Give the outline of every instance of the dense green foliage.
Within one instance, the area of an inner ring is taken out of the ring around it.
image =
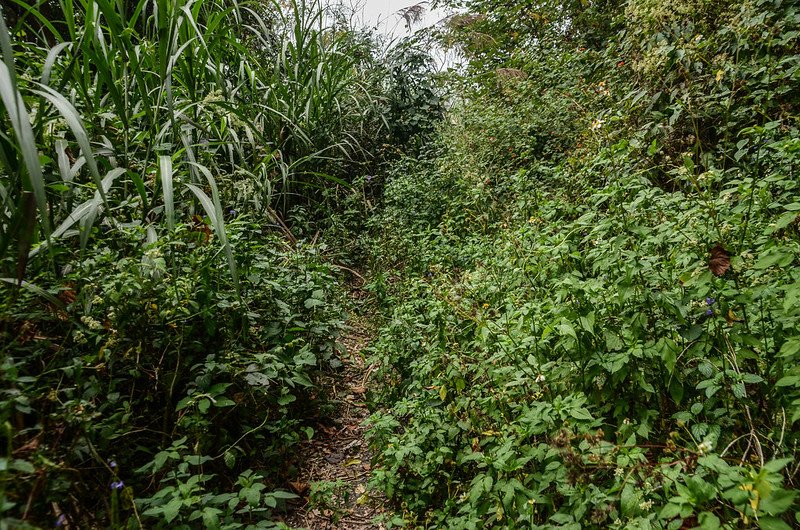
[[[0,468],[0,527],[147,528],[234,528],[275,526],[273,513],[296,495],[284,491],[292,475],[291,450],[300,439],[313,436],[313,421],[329,409],[319,375],[340,366],[336,342],[345,320],[340,274],[321,253],[322,246],[299,240],[287,211],[319,205],[325,186],[346,187],[375,164],[377,150],[391,135],[384,116],[389,108],[391,65],[379,62],[371,35],[352,29],[317,2],[249,2],[161,0],[119,1],[46,0],[36,3],[12,3],[0,29],[0,203],[0,260],[2,291],[0,420],[4,448]]]
[[[0,19],[0,375],[0,528],[273,528],[292,499],[296,448],[333,409],[325,382],[341,366],[339,338],[347,328],[346,271],[366,274],[379,329],[374,340],[369,440],[374,453],[372,485],[389,500],[391,523],[414,528],[755,528],[779,530],[800,525],[797,445],[800,440],[800,122],[800,9],[786,0],[581,0],[559,1],[441,0],[432,5],[461,9],[434,29],[386,49],[372,34],[350,27],[345,13],[313,1],[143,0],[12,1]],[[462,57],[463,66],[437,77],[430,52],[433,38]],[[345,482],[316,482],[309,488],[312,505],[346,492]]]
[[[455,17],[442,36],[462,50],[469,63],[460,94],[431,156],[396,164],[385,190],[385,208],[374,220],[382,229],[376,246],[374,290],[386,307],[387,319],[374,348],[385,386],[375,397],[384,406],[372,418],[371,442],[379,454],[374,483],[402,508],[408,525],[429,528],[789,528],[800,523],[796,510],[800,405],[800,297],[798,212],[800,13],[794,4],[778,0],[743,2],[494,2],[467,2],[472,12]]]

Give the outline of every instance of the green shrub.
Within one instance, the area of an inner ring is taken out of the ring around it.
[[[514,60],[501,64],[531,73],[527,80],[498,87],[496,77],[486,76],[442,131],[438,153],[429,159],[403,161],[386,187],[385,210],[376,217],[381,248],[391,248],[394,261],[375,256],[388,269],[374,283],[383,294],[386,320],[372,351],[381,367],[370,434],[378,465],[372,481],[403,511],[407,525],[423,528],[789,528],[797,524],[795,469],[800,401],[797,394],[798,314],[798,153],[797,91],[781,89],[796,75],[797,9],[786,2],[750,2],[727,6],[704,2],[681,3],[688,10],[675,10],[663,2],[629,5],[637,14],[618,36],[607,38],[599,49],[586,49],[570,40],[569,30],[539,47],[517,48]]]
[[[101,500],[120,495],[116,518],[120,524],[131,515],[133,499],[147,509],[138,511],[140,517],[161,514],[170,525],[176,522],[154,509],[170,498],[164,487],[189,480],[198,489],[212,476],[247,467],[268,470],[273,481],[261,480],[262,488],[283,486],[273,469],[286,473],[286,455],[300,438],[312,435],[303,419],[316,414],[324,396],[316,385],[318,373],[339,365],[335,344],[344,319],[334,276],[312,249],[281,250],[281,244],[242,219],[229,225],[241,275],[241,294],[239,298],[206,224],[178,225],[172,234],[148,245],[146,233],[138,229],[117,230],[109,244],[88,249],[87,257],[68,264],[62,279],[41,275],[34,283],[50,286],[48,299],[28,290],[5,291],[3,333],[5,355],[2,417],[20,467],[4,471],[6,509],[48,526],[52,502],[72,523],[86,525],[105,511]],[[245,519],[264,518],[272,506],[251,503]],[[205,494],[229,494],[233,485],[223,483]],[[109,492],[108,483],[123,481],[126,488]],[[233,501],[226,517],[239,520]],[[32,475],[41,477],[36,481],[19,480]],[[180,511],[192,521],[197,514]]]

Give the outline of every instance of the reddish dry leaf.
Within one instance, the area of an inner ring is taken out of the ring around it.
[[[709,262],[709,268],[713,274],[719,277],[723,276],[731,267],[730,255],[727,251],[721,244],[716,244],[711,250]]]
[[[192,218],[192,223],[191,230],[201,234],[204,243],[208,243],[212,237],[212,233],[211,228],[207,225],[202,217],[198,215],[194,215]]]
[[[298,481],[290,481],[288,484],[290,488],[294,493],[298,495],[303,496],[309,491],[309,484],[304,482]]]
[[[330,436],[334,436],[338,433],[338,429],[334,427],[321,426],[321,430],[327,435]]]
[[[58,298],[60,299],[63,304],[67,306],[72,304],[76,299],[76,294],[73,288],[73,284],[67,284],[64,289],[58,294]]]
[[[24,344],[36,338],[37,332],[36,326],[33,322],[25,320],[20,328],[19,333],[17,339],[20,344]]]
[[[24,445],[17,448],[12,451],[15,456],[23,455],[34,451],[39,448],[40,441],[38,437],[31,440]]]

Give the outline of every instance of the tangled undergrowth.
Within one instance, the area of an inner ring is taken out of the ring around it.
[[[416,47],[402,42],[385,54],[374,34],[351,25],[345,15],[317,1],[135,0],[4,2],[0,9],[0,365],[3,383],[0,392],[0,528],[286,528],[280,521],[288,502],[299,497],[288,485],[298,474],[292,458],[301,439],[313,437],[318,421],[333,411],[322,376],[340,368],[338,339],[347,314],[343,269],[332,264],[332,250],[315,235],[333,214],[331,199],[339,189],[366,188],[365,178],[384,162],[386,154],[402,148],[422,121],[391,128],[385,116],[432,94],[404,86],[427,66],[418,59],[405,63]]]
[[[800,389],[800,180],[800,10],[789,0],[561,1],[439,0],[434,5],[461,9],[428,32],[384,50],[373,34],[350,26],[345,12],[310,2],[199,0],[42,0],[4,5],[0,36],[0,275],[2,288],[0,423],[0,528],[283,528],[287,506],[304,494],[317,504],[341,494],[336,483],[297,487],[297,448],[335,409],[324,381],[341,366],[338,341],[347,319],[344,275],[365,276],[380,328],[369,349],[374,365],[368,437],[373,454],[371,487],[388,500],[384,524],[414,528],[786,529],[798,526]],[[454,51],[464,64],[439,76],[431,71],[433,40]]]
[[[798,39],[800,13],[790,2],[683,2],[677,11],[663,2],[607,2],[629,17],[596,18],[590,32],[571,11],[476,0],[467,4],[496,16],[472,18],[473,31],[519,32],[515,42],[497,40],[477,50],[463,19],[456,29],[478,84],[465,84],[465,104],[456,106],[429,156],[400,162],[388,179],[384,210],[373,220],[380,228],[372,288],[385,307],[386,320],[373,353],[382,367],[370,437],[380,457],[373,482],[401,507],[410,526],[423,528],[789,528],[800,523],[796,509],[800,407],[800,277],[797,266],[800,249]],[[560,14],[573,22],[526,36],[516,25],[524,16],[556,19]]]

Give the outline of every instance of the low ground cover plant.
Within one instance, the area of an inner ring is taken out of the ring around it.
[[[135,229],[117,234],[117,245],[90,248],[87,257],[65,266],[71,271],[62,278],[38,277],[50,286],[46,294],[24,289],[5,306],[5,341],[3,411],[7,440],[13,440],[3,477],[10,510],[17,506],[29,515],[58,513],[71,524],[87,524],[89,514],[110,511],[111,525],[140,521],[145,526],[188,524],[198,519],[235,529],[235,521],[265,522],[278,503],[295,495],[281,490],[290,476],[291,447],[314,432],[304,419],[319,414],[325,398],[317,386],[318,373],[338,364],[336,341],[345,320],[333,271],[311,250],[289,250],[276,238],[267,238],[251,223],[243,220],[229,224],[230,237],[237,250],[240,295],[235,290],[219,250],[198,227],[178,225],[170,239],[147,244],[145,232]],[[242,472],[237,483],[209,482]],[[253,468],[271,470],[269,478],[255,474]],[[52,521],[31,516],[31,520],[48,527]]]
[[[462,20],[458,26],[472,70],[486,81],[467,87],[466,103],[453,110],[432,158],[404,161],[388,179],[384,209],[375,222],[384,228],[375,267],[393,272],[377,276],[372,288],[384,298],[386,319],[373,351],[386,386],[378,393],[370,433],[380,467],[373,480],[405,513],[406,525],[430,528],[788,528],[797,525],[798,313],[797,91],[777,87],[796,77],[797,8],[782,2],[738,3],[727,7],[689,1],[674,9],[660,2],[617,4],[629,22],[614,17],[588,35],[579,23],[547,29],[547,18],[562,16],[540,8],[472,2],[499,16]],[[475,33],[489,28],[524,38],[515,9],[540,22],[537,38],[553,47],[487,39],[485,46],[511,46],[514,58],[496,65],[498,55],[475,51]],[[513,82],[498,67],[518,69]]]

